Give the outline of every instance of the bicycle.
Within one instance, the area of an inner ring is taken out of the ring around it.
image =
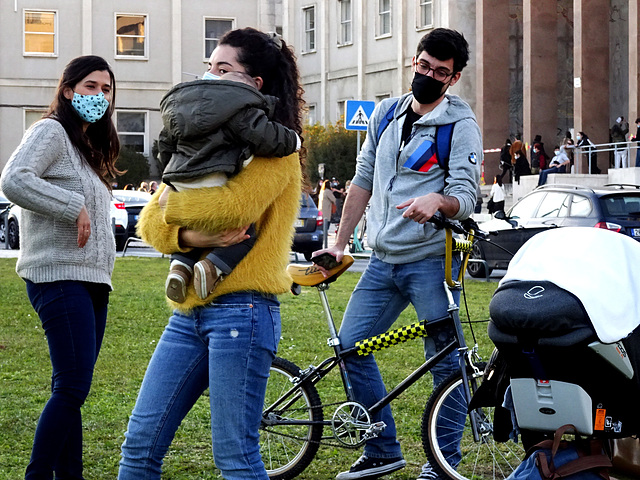
[[[449,301],[448,316],[431,321],[423,320],[358,342],[353,348],[342,350],[326,293],[330,285],[352,265],[354,259],[347,254],[338,266],[330,270],[326,279],[316,266],[289,265],[288,270],[294,280],[293,293],[300,293],[301,287],[315,287],[318,291],[330,334],[328,343],[334,354],[317,365],[303,370],[290,361],[277,357],[272,364],[261,424],[261,453],[270,478],[274,480],[286,480],[296,477],[311,463],[321,443],[357,449],[384,428],[384,424],[371,422],[371,417],[417,381],[436,364],[456,348],[460,353],[460,369],[434,388],[423,413],[421,430],[423,447],[432,467],[444,478],[460,480],[482,480],[492,478],[506,478],[520,463],[525,451],[512,441],[498,443],[493,440],[493,408],[477,408],[467,413],[467,405],[482,381],[484,366],[477,352],[478,346],[467,348],[457,307],[451,291],[462,288],[462,280],[477,227],[471,222],[464,226],[440,218],[432,220],[446,231],[445,281],[444,285]],[[408,376],[374,405],[368,408],[354,400],[344,359],[352,355],[365,355],[426,335],[433,326],[448,324],[453,330],[452,340]],[[316,385],[336,367],[339,371],[346,400],[339,403],[323,404]],[[461,459],[447,458],[445,442],[460,442]],[[452,257],[454,252],[462,252],[463,257],[458,278],[452,279]],[[325,419],[324,409],[334,407],[334,413]],[[324,427],[331,428],[331,436],[323,436]],[[447,427],[454,435],[442,434]],[[459,428],[451,429],[452,422]],[[463,238],[453,237],[454,232]]]

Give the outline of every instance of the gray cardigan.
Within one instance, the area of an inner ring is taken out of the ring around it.
[[[455,197],[460,202],[460,209],[453,219],[465,219],[472,213],[475,205],[483,152],[481,134],[473,113],[469,106],[456,95],[447,95],[448,104],[433,115],[425,115],[414,123],[410,140],[400,151],[402,127],[413,97],[410,92],[399,99],[385,99],[376,106],[368,125],[367,136],[357,160],[356,175],[351,182],[372,193],[367,221],[368,242],[378,258],[392,264],[403,264],[445,254],[444,231],[436,231],[430,223],[422,225],[402,216],[403,211],[395,207],[409,199],[435,192]],[[454,122],[455,126],[453,131],[448,172],[444,171],[436,164],[422,171],[410,167],[412,158],[428,148],[435,140],[436,126]],[[378,140],[377,131],[382,119],[396,100],[398,103],[391,121]]]
[[[20,144],[10,158],[2,173],[0,180],[2,191],[9,200],[22,207],[20,222],[20,253],[16,268],[18,275],[35,283],[71,280],[111,285],[111,278],[115,257],[115,243],[110,220],[111,196],[109,190],[72,144],[62,125],[54,119],[43,119],[32,126],[25,134]],[[86,206],[91,222],[91,234],[84,248],[78,248],[76,220],[83,205]]]

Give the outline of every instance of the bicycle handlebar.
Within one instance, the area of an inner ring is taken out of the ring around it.
[[[478,226],[474,220],[469,218],[460,223],[454,222],[446,218],[442,213],[438,211],[427,221],[433,224],[436,229],[444,229],[446,234],[445,253],[445,280],[447,285],[452,288],[459,288],[473,247],[473,241],[475,236],[482,238],[486,237],[486,233],[479,230]],[[458,276],[455,280],[452,277],[452,262],[453,252],[462,252],[463,256]],[[463,239],[454,238],[451,232],[463,235]]]
[[[427,221],[433,224],[436,229],[448,229],[456,233],[467,236],[471,234],[476,237],[483,238],[487,236],[487,232],[480,230],[477,223],[470,217],[460,222],[461,223],[454,222],[445,217],[439,210]]]

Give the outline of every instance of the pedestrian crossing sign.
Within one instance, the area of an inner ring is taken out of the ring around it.
[[[345,129],[350,130],[367,130],[368,123],[375,107],[375,101],[346,100],[345,105]]]

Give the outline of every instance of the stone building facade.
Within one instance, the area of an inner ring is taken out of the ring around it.
[[[450,90],[465,99],[476,112],[487,150],[501,147],[506,137],[518,135],[528,143],[539,133],[550,148],[569,130],[586,132],[595,143],[608,143],[609,128],[619,114],[633,122],[640,114],[638,89],[640,0],[238,0],[234,2],[203,0],[153,0],[97,2],[93,0],[0,0],[0,165],[1,169],[29,124],[41,114],[51,100],[59,74],[71,57],[91,53],[105,57],[113,66],[118,81],[117,124],[123,142],[148,155],[161,126],[158,106],[161,96],[175,83],[191,79],[203,73],[208,53],[225,29],[253,26],[266,31],[279,31],[296,52],[306,94],[309,122],[336,122],[344,112],[345,100],[378,100],[407,92],[411,83],[411,60],[420,37],[439,25],[462,31],[470,44],[472,57],[459,82]],[[485,178],[497,173],[497,153],[486,153]]]

